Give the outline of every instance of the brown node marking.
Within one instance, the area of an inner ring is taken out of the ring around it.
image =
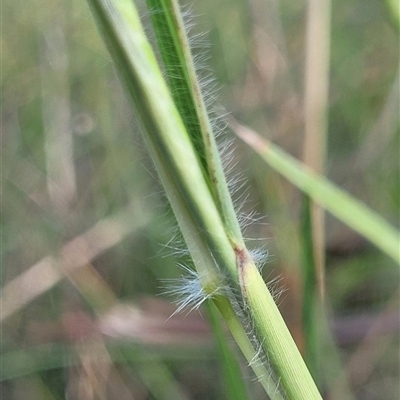
[[[234,251],[238,260],[239,268],[241,263],[242,264],[246,261],[248,257],[247,258],[247,253],[246,249],[242,248],[239,247],[235,245],[234,247]]]
[[[234,246],[234,250],[237,260],[238,274],[239,280],[239,284],[244,298],[246,298],[246,286],[244,280],[244,270],[246,266],[246,264],[248,260],[248,254],[246,249],[245,248],[241,248],[237,246]]]

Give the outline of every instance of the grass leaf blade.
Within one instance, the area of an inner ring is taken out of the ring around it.
[[[205,97],[198,78],[194,60],[190,47],[190,41],[186,32],[184,23],[177,0],[146,0],[150,8],[153,26],[167,75],[168,82],[178,110],[190,135],[194,147],[199,150],[199,155],[203,164],[210,189],[220,213],[229,237],[233,243],[239,245],[243,244],[240,228],[227,185],[213,130],[213,125],[207,111]]]
[[[253,131],[233,121],[231,125],[238,136],[258,153],[264,161],[333,215],[369,240],[393,259],[396,263],[400,265],[400,235],[398,231],[377,214],[360,201],[354,198],[349,194],[336,186],[325,178],[306,169],[303,164],[295,159],[273,143],[257,134]]]

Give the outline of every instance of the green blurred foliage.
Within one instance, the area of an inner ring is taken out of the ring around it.
[[[86,231],[103,218],[112,217],[132,203],[137,213],[149,215],[148,222],[142,225],[132,220],[131,233],[92,262],[93,266],[119,301],[135,304],[145,296],[159,295],[165,279],[179,277],[182,273],[177,264],[190,262],[185,254],[173,254],[175,222],[140,138],[140,129],[97,31],[86,3],[79,0],[13,0],[2,3],[2,111],[2,283],[3,287],[48,254],[56,254],[66,242]],[[330,83],[328,176],[398,227],[400,203],[399,186],[399,156],[398,79],[399,37],[384,2],[377,0],[348,2],[342,0],[333,2]],[[193,32],[208,31],[210,66],[220,87],[220,103],[240,119],[269,136],[293,154],[300,156],[303,127],[302,107],[306,19],[305,2],[275,1],[206,1],[193,4],[197,24]],[[233,152],[238,161],[236,170],[244,175],[248,199],[243,210],[256,209],[267,223],[250,225],[248,236],[258,239],[256,245],[266,245],[271,253],[264,270],[266,280],[280,274],[288,291],[280,306],[297,340],[301,341],[298,313],[301,283],[298,254],[300,250],[299,195],[238,144]],[[327,290],[335,323],[340,324],[340,316],[362,313],[373,319],[398,295],[399,277],[393,263],[340,223],[327,217]],[[94,319],[98,313],[66,278],[2,324],[2,353],[46,343],[61,342],[76,350],[76,344],[64,331],[63,321],[68,312],[84,312]],[[193,348],[183,346],[176,354],[188,355],[184,361],[173,359],[168,364],[172,378],[189,398],[204,399],[221,398],[220,376],[214,355],[204,346],[208,359],[199,363]],[[389,356],[398,353],[398,330],[394,329],[384,337],[378,336],[375,342],[387,346],[369,362],[373,371],[353,391],[361,399],[397,399],[398,361]],[[57,369],[43,372],[38,362],[37,373],[2,383],[2,389],[6,399],[62,399],[72,381],[67,355],[62,354]],[[63,182],[54,182],[49,167],[48,135],[55,125],[71,137],[73,155],[69,162],[76,180],[73,198],[65,205],[50,194],[49,187]],[[156,398],[140,377],[140,363],[132,361],[127,368],[115,365],[116,387],[139,398]],[[342,348],[345,362],[357,348],[356,342]],[[259,392],[255,382],[250,391],[256,399]],[[83,382],[88,371],[81,369],[78,374]],[[63,109],[51,107],[60,100]],[[66,119],[58,116],[57,110],[65,113]]]

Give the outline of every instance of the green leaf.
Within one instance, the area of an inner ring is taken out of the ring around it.
[[[168,82],[175,104],[180,114],[194,146],[203,165],[205,176],[229,237],[234,244],[242,246],[243,242],[239,224],[235,212],[226,181],[218,151],[213,130],[213,124],[207,111],[205,95],[198,79],[194,60],[190,47],[190,41],[187,36],[184,23],[177,0],[147,0],[149,7],[155,33],[165,69]]]
[[[343,190],[336,186],[326,178],[307,169],[305,165],[291,156],[282,149],[265,138],[263,138],[250,129],[233,122],[232,127],[238,136],[258,153],[266,163],[277,171],[321,206],[343,222],[369,240],[393,259],[400,266],[400,233],[379,215],[364,204]]]

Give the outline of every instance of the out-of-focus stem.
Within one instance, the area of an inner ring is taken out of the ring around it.
[[[65,30],[62,10],[56,10],[45,32],[42,49],[41,60],[41,75],[42,101],[45,141],[45,149],[47,176],[47,185],[50,198],[57,213],[65,216],[76,196],[76,176],[73,158],[73,140],[71,126],[71,116],[68,71],[68,51],[65,36]]]
[[[324,174],[324,167],[326,156],[327,126],[327,117],[329,82],[330,27],[330,11],[331,7],[330,0],[308,0],[307,34],[305,80],[305,111],[305,136],[303,154],[304,163],[317,173]],[[324,298],[325,282],[325,255],[324,210],[315,203],[311,203],[311,214],[312,233],[314,248],[314,259],[316,271],[317,289],[321,302]]]

